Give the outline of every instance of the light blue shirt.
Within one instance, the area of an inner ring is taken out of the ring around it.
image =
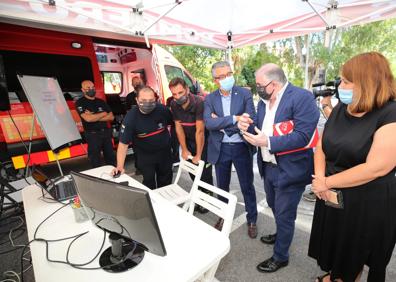
[[[224,96],[221,92],[220,90],[219,90],[221,97],[222,107],[224,115],[224,117],[229,116],[230,116],[231,103],[232,89],[230,92],[228,96]],[[229,142],[233,143],[244,142],[238,133],[234,134],[230,137],[224,132],[224,136],[222,142]],[[233,124],[237,123],[236,122],[236,118],[233,114]]]

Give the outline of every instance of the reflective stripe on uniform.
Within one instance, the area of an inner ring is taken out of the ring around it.
[[[145,138],[159,134],[165,130],[164,128],[161,129],[147,134],[143,133],[145,134],[138,134],[137,137],[140,138]]]

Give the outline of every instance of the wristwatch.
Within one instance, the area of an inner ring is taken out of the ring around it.
[[[323,104],[322,106],[322,110],[323,110],[327,107],[331,107],[327,104]]]

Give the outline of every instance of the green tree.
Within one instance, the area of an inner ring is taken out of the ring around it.
[[[343,63],[351,57],[362,52],[375,51],[381,52],[391,62],[392,70],[396,74],[396,18],[383,21],[349,27],[297,37],[284,39],[259,45],[246,47],[232,50],[232,57],[234,64],[235,77],[238,85],[250,87],[254,93],[256,90],[254,73],[263,63],[274,63],[280,65],[285,71],[289,81],[298,86],[304,86],[304,81],[306,58],[306,50],[309,50],[308,75],[308,86],[317,77],[319,69],[326,69],[326,80],[332,80],[337,76]],[[211,75],[211,67],[214,62],[225,59],[225,54],[224,50],[218,50],[192,46],[164,46],[189,70],[192,75],[200,81],[206,91],[211,91],[216,88]]]
[[[211,67],[214,62],[224,59],[224,51],[220,50],[206,48],[194,46],[162,46],[174,55],[177,60],[191,73],[191,75],[199,81],[204,90],[209,92],[214,90],[216,88],[211,75]]]

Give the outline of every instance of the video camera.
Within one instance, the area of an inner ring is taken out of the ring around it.
[[[329,81],[326,83],[318,83],[312,84],[313,89],[313,93],[315,97],[316,98],[320,96],[323,97],[331,96],[335,95],[338,99],[338,88],[341,82],[341,79],[338,77],[334,79],[336,80],[330,81]]]

